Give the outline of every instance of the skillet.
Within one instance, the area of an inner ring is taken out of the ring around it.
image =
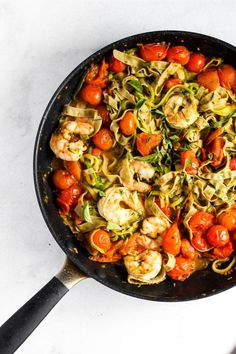
[[[208,270],[196,272],[188,279],[182,283],[180,282],[174,283],[170,278],[159,284],[139,287],[128,283],[126,279],[126,273],[120,265],[96,263],[88,259],[88,252],[82,248],[67,226],[63,224],[58,212],[53,193],[48,177],[50,173],[53,154],[49,147],[50,136],[58,124],[58,118],[65,104],[69,103],[76,89],[81,75],[91,64],[111,55],[113,48],[124,50],[134,47],[138,43],[169,42],[173,45],[184,45],[190,50],[195,52],[198,48],[205,55],[211,57],[215,56],[222,57],[226,63],[234,65],[236,57],[236,48],[229,44],[218,39],[201,34],[181,31],[156,31],[131,36],[113,43],[96,52],[80,64],[69,74],[56,91],[50,101],[41,120],[36,139],[34,153],[34,179],[37,198],[45,221],[52,235],[66,255],[66,261],[61,271],[7,321],[0,329],[0,353],[7,354],[13,353],[24,341],[48,313],[73,285],[87,277],[91,277],[112,289],[131,296],[147,300],[170,302],[171,301],[183,301],[203,298],[228,289],[236,285],[236,271],[227,277],[218,274]]]

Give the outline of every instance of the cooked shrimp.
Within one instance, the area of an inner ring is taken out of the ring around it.
[[[124,257],[124,263],[128,273],[131,276],[142,281],[148,281],[153,278],[157,276],[161,269],[162,265],[162,257],[160,253],[156,251],[150,250],[145,250],[145,251],[137,255],[128,255]]]
[[[165,104],[163,109],[166,119],[171,126],[176,129],[184,129],[188,127],[194,123],[198,117],[197,106],[196,101],[194,97],[190,95],[187,97],[183,95],[178,94],[171,96]]]
[[[97,205],[98,210],[100,215],[108,221],[111,221],[121,226],[129,226],[133,222],[137,221],[144,212],[144,207],[138,197],[135,202],[131,192],[127,188],[114,186],[106,190],[106,195],[100,199]]]
[[[156,216],[151,216],[144,219],[143,222],[141,230],[140,229],[141,233],[155,238],[156,236],[161,234],[167,230],[170,226],[170,221],[169,223],[168,218],[165,218],[160,215]]]
[[[123,256],[130,255],[135,255],[139,254],[148,249],[151,250],[159,251],[162,244],[162,238],[160,237],[153,239],[145,235],[143,235],[138,232],[136,232],[126,239],[125,242],[119,251],[119,253],[123,255]]]
[[[62,123],[57,132],[53,133],[50,142],[50,146],[55,155],[59,158],[63,160],[70,161],[77,161],[81,157],[83,153],[87,148],[83,141],[79,138],[78,134],[83,135],[89,135],[93,133],[94,129],[93,123],[91,119],[85,118],[78,118],[74,120],[66,120]]]
[[[136,160],[133,160],[130,164],[128,160],[129,159],[124,159],[122,164],[120,172],[120,176],[123,184],[131,191],[137,191],[141,193],[146,193],[150,191],[151,187],[148,183],[140,181],[136,181],[134,178],[134,175],[137,174],[139,179],[149,181],[154,175],[155,171],[151,164],[150,163]]]

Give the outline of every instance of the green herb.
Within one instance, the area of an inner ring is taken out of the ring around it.
[[[91,223],[92,221],[90,211],[90,205],[88,201],[86,201],[83,207],[83,217],[85,221]]]
[[[154,113],[158,114],[162,116],[165,116],[165,114],[161,111],[157,109],[151,112]]]
[[[104,191],[100,190],[98,190],[98,194],[100,197],[104,197],[106,195]]]
[[[112,222],[113,221],[108,221],[106,228],[108,230],[115,230],[120,231],[122,228],[118,225],[117,224]]]
[[[146,101],[146,99],[142,98],[140,99],[139,99],[135,106],[135,110],[136,108],[137,110],[141,108],[142,106]]]
[[[110,105],[108,104],[106,104],[106,108],[109,113],[112,113],[112,109]]]
[[[213,154],[212,153],[208,153],[207,157],[211,160],[213,159]]]
[[[128,84],[134,88],[137,92],[142,93],[143,89],[143,88],[141,84],[138,80],[132,80],[128,81]]]
[[[85,78],[87,74],[88,70],[86,70],[82,75],[79,82],[76,90],[73,96],[74,101],[77,97],[83,85]]]
[[[185,163],[185,167],[189,167],[193,164],[192,163],[191,159],[187,158],[186,157]]]

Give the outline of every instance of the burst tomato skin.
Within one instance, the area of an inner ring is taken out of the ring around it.
[[[230,161],[230,165],[229,165],[231,170],[236,170],[236,158],[232,158]]]
[[[196,175],[198,173],[198,169],[200,165],[200,163],[195,154],[192,150],[186,150],[181,153],[181,166],[186,169],[185,170],[188,174],[192,175]]]
[[[175,266],[171,271],[167,272],[167,275],[174,280],[180,281],[184,281],[185,280],[194,272],[196,267],[195,262],[195,261],[191,259],[187,259],[182,256],[177,256],[176,258],[176,262]]]
[[[199,73],[204,67],[206,63],[206,59],[204,55],[200,53],[193,53],[190,55],[190,59],[186,66],[186,69],[191,72]]]
[[[164,45],[157,43],[149,43],[151,44],[142,45],[140,46],[139,53],[140,57],[144,60],[148,62],[154,61],[158,61],[162,60],[166,57],[168,49],[169,48],[165,45]]]
[[[223,150],[225,143],[225,142],[224,138],[220,137],[217,137],[212,141],[207,150],[209,154],[210,152],[213,156],[211,164],[212,166],[217,168],[218,167],[223,163],[224,158],[224,154]]]
[[[169,90],[170,89],[175,86],[180,84],[183,82],[178,78],[169,78],[171,79],[167,79],[165,82],[165,88]]]
[[[198,235],[202,236],[210,227],[214,225],[215,218],[213,214],[207,212],[201,211],[197,211],[191,218],[189,222],[189,225],[193,233],[193,235]]]
[[[198,74],[197,80],[198,84],[206,88],[210,91],[214,91],[216,88],[220,86],[220,82],[217,69],[211,68],[210,68]]]
[[[220,225],[215,225],[208,229],[206,236],[207,239],[210,244],[215,247],[221,247],[226,245],[230,240],[229,234],[227,229],[224,226]]]
[[[142,156],[146,156],[152,153],[152,152],[155,147],[160,145],[161,139],[161,134],[157,134],[155,135],[153,134],[141,133],[137,135],[136,142],[137,149],[140,153]]]
[[[175,62],[180,64],[182,65],[186,65],[189,61],[190,57],[190,53],[185,46],[175,46],[170,48],[169,49],[167,55],[167,61],[171,62]]]
[[[234,251],[233,244],[230,240],[225,246],[220,247],[216,247],[212,250],[212,254],[216,257],[220,259],[226,258],[231,256],[231,255]]]
[[[61,212],[65,214],[68,214],[70,210],[70,208],[75,206],[77,203],[78,199],[82,192],[82,187],[78,184],[76,183],[67,189],[60,191],[60,192],[57,198],[57,202],[60,207]]]
[[[109,129],[111,122],[110,115],[105,105],[101,103],[95,108],[99,111],[98,112],[102,119],[102,122],[103,126],[108,127]]]
[[[162,244],[163,248],[164,251],[171,254],[175,256],[179,254],[180,253],[181,243],[181,237],[180,232],[176,223],[173,223],[169,229],[168,229],[163,238]]]

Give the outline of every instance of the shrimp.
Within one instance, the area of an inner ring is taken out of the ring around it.
[[[74,120],[66,120],[62,123],[57,131],[53,133],[50,142],[50,146],[55,155],[59,158],[63,160],[70,161],[77,161],[81,157],[83,153],[87,148],[83,141],[78,137],[78,134],[83,135],[88,135],[92,134],[94,130],[94,126],[92,120],[88,118],[77,118]]]
[[[136,232],[126,239],[124,243],[119,251],[120,254],[124,256],[131,255],[135,255],[139,254],[148,249],[150,250],[159,251],[161,247],[162,243],[162,238],[153,239],[144,235],[143,235],[138,232]]]
[[[163,111],[170,126],[176,129],[184,129],[188,127],[194,123],[198,119],[197,103],[196,99],[190,95],[187,97],[183,95],[177,94],[170,97],[164,106]]]
[[[154,238],[158,235],[162,234],[170,227],[170,223],[168,219],[169,218],[165,218],[161,216],[163,215],[160,215],[156,216],[151,216],[144,219],[143,222],[141,230],[140,230],[142,234],[147,235]]]
[[[146,282],[152,279],[158,275],[162,267],[162,257],[160,253],[156,251],[150,250],[148,249],[137,255],[128,255],[124,257],[124,263],[127,270],[128,274],[138,280]]]
[[[136,181],[134,178],[134,175],[137,174],[139,178],[139,179],[149,181],[154,175],[155,171],[151,164],[150,163],[136,160],[133,160],[130,164],[127,158],[123,160],[120,172],[120,176],[123,184],[126,187],[131,191],[137,191],[141,193],[147,193],[151,190],[151,186],[148,183],[140,181]]]
[[[120,187],[114,186],[106,190],[106,195],[99,200],[97,206],[100,215],[108,221],[111,221],[121,226],[128,227],[132,223],[139,220],[144,213],[144,208],[139,198],[134,199],[131,192],[125,187]]]

